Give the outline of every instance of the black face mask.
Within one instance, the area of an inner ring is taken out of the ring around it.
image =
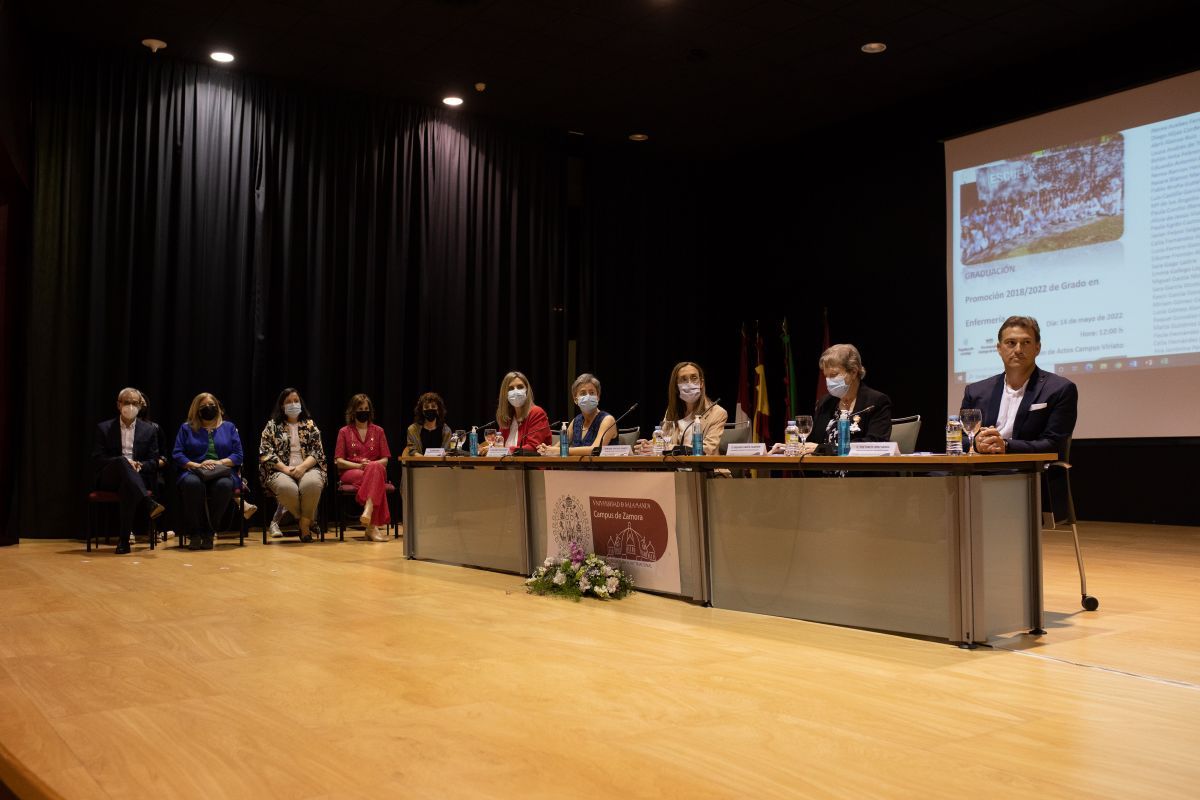
[[[438,411],[435,409],[422,409],[422,415],[426,421],[435,421],[438,417]]]
[[[216,406],[212,405],[204,405],[199,410],[199,416],[206,421],[213,421],[218,415],[218,411]]]
[[[355,412],[355,419],[359,422],[367,422],[370,418],[370,410],[360,410]]]

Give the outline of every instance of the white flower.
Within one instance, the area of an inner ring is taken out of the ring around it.
[[[591,584],[586,576],[582,576],[579,580],[578,584],[581,591],[584,592],[588,591],[591,587]]]
[[[553,564],[553,562],[551,558],[547,557],[544,562],[543,566],[547,568],[551,567]]]
[[[596,585],[593,591],[598,597],[607,598],[608,593],[603,585]]]
[[[606,577],[611,576],[616,573],[610,566],[606,565],[602,568],[602,574]]]
[[[606,587],[607,592],[614,593],[619,589],[619,581],[617,577],[613,576],[607,578]]]
[[[565,583],[566,579],[566,575],[560,571],[555,574],[553,580],[554,585],[561,586]]]

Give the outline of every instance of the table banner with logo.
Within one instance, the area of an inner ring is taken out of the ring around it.
[[[598,471],[580,472],[548,470],[545,475],[547,533],[546,552],[552,558],[569,553],[570,542],[575,541],[588,553],[596,553],[612,566],[630,574],[637,588],[680,594],[681,589],[678,542],[676,532],[675,482],[673,473],[610,473]]]

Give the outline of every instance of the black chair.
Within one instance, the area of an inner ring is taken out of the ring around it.
[[[101,490],[93,490],[88,495],[87,527],[85,544],[87,552],[91,552],[93,539],[98,550],[102,536],[106,544],[110,538],[118,538],[129,533],[120,531],[119,512],[120,497],[117,492]],[[158,538],[157,522],[142,511],[147,523],[147,533],[151,550],[155,549]]]
[[[234,487],[232,498],[225,512],[223,512],[218,524],[214,524],[214,543],[219,539],[219,534],[226,531],[230,527],[226,522],[231,511],[235,514],[235,518],[238,524],[237,529],[239,536],[238,546],[244,546],[248,530],[248,521],[245,515],[245,502],[246,490],[244,486]],[[177,535],[177,547],[183,547],[188,535]]]
[[[632,427],[630,428],[618,428],[618,433],[616,443],[622,445],[633,446],[636,442],[640,433],[640,427]]]
[[[269,534],[270,524],[274,519],[278,503],[277,496],[265,485],[261,485],[261,491],[262,503],[260,503],[262,544],[269,544]],[[319,541],[324,542],[328,519],[326,513],[327,500],[323,497],[319,509],[320,519],[312,520],[316,526]],[[281,524],[280,528],[286,538],[292,536],[298,537],[301,535],[298,523],[289,513],[285,512],[296,526],[294,530],[285,529]],[[270,510],[270,515],[266,512]]]
[[[1051,529],[1056,529],[1060,523],[1069,524],[1072,533],[1080,580],[1081,604],[1086,611],[1095,611],[1099,605],[1099,599],[1088,594],[1085,569],[1081,551],[1077,528],[1077,519],[1074,507],[1070,484],[1070,468],[1069,457],[1071,443],[1068,439],[1065,450],[1066,459],[1047,464],[1043,473],[1043,513],[1049,516],[1051,521]]]

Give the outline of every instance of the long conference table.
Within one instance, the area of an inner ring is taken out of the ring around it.
[[[646,508],[668,509],[673,540],[664,547],[639,534],[631,524],[607,537],[608,547],[642,549],[666,568],[669,588],[638,587],[726,609],[942,639],[956,643],[981,643],[998,634],[1043,627],[1040,474],[1053,453],[991,456],[751,457],[402,457],[406,555],[412,558],[527,575],[547,557],[556,537],[589,525],[611,531],[630,513],[597,510],[626,507],[640,521]],[[579,487],[637,486],[654,485],[658,500],[627,496],[578,498]],[[558,494],[547,497],[547,484]]]

